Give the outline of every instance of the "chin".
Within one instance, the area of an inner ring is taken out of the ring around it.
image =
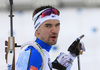
[[[58,42],[53,42],[52,45],[54,45]]]
[[[51,42],[50,40],[48,44],[51,46],[56,44],[58,42],[56,40],[52,40]]]

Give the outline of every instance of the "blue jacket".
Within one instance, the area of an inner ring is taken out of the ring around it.
[[[40,70],[42,66],[42,58],[39,52],[32,46],[27,46],[29,47],[25,48],[26,49],[22,51],[19,56],[16,64],[16,70],[30,70],[31,69],[36,70]],[[50,52],[51,47],[52,46],[50,46],[39,39],[37,38],[35,42],[37,42],[41,47],[43,49],[46,56],[46,58],[48,58],[47,60],[48,64],[49,69],[51,66],[50,59],[48,55],[49,50]]]

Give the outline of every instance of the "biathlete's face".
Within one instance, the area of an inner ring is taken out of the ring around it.
[[[52,20],[48,20],[42,23],[42,25],[37,29],[38,37],[39,39],[51,46],[55,44],[56,44],[59,32],[60,28],[60,22],[58,20],[54,19]]]

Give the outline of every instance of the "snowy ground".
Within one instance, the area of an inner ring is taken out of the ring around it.
[[[51,49],[50,54],[52,61],[53,61],[59,53],[60,52],[62,51],[68,53],[67,50],[67,49],[72,42],[78,37],[83,34],[86,36],[81,40],[85,43],[86,51],[81,57],[80,55],[81,70],[99,70],[100,62],[100,55],[99,57],[100,50],[100,19],[100,9],[98,8],[67,8],[65,9],[60,9],[61,13],[60,14],[61,24],[61,28],[59,37],[58,42],[56,45],[58,48],[56,50],[52,50]],[[15,41],[19,44],[21,44],[28,41],[33,40],[34,31],[33,26],[33,24],[31,16],[32,16],[32,11],[16,11],[18,12],[14,12],[15,17],[14,18],[14,31]],[[5,40],[7,40],[9,35],[10,35],[10,31],[9,26],[10,23],[8,15],[9,15],[9,12],[1,11],[0,12],[0,70],[6,70],[5,52]],[[77,67],[77,57],[73,64],[73,66],[71,70],[78,70]],[[20,48],[16,48],[16,61],[20,51]]]

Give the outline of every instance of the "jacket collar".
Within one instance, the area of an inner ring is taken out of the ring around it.
[[[47,44],[38,38],[37,37],[36,41],[41,47],[42,48],[49,52],[51,48],[51,46]]]

